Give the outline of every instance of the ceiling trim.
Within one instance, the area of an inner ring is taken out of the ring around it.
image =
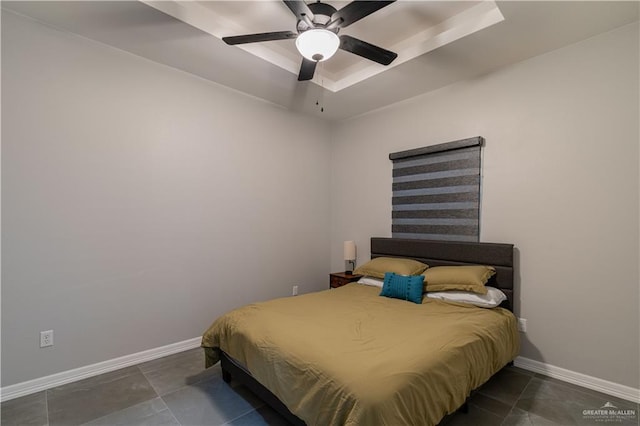
[[[236,33],[252,32],[233,21],[215,13],[210,9],[200,4],[196,1],[164,0],[138,0],[145,4],[184,22],[196,28],[212,35],[221,40],[225,36]],[[287,51],[274,46],[267,48],[259,44],[247,44],[228,47],[238,47],[258,57],[282,68],[296,75],[298,74],[300,65],[300,57],[291,54]]]

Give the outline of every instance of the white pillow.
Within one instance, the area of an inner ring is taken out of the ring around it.
[[[382,288],[384,283],[384,280],[376,278],[365,276],[361,278],[360,278],[357,283],[367,285],[373,286],[377,287]]]
[[[494,287],[486,286],[487,291],[486,295],[479,294],[471,292],[459,291],[453,291],[431,292],[426,293],[426,296],[430,298],[454,302],[466,303],[481,307],[490,308],[499,306],[503,301],[507,299],[506,295],[500,290]]]

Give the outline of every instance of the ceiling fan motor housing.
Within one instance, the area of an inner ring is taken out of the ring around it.
[[[308,4],[308,7],[314,15],[312,22],[315,26],[309,26],[305,20],[298,20],[297,25],[297,31],[300,33],[313,28],[324,28],[331,20],[332,15],[338,10],[329,4],[318,2]],[[339,30],[337,26],[328,30],[337,34]]]

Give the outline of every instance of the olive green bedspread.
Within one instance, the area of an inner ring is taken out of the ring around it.
[[[422,305],[379,296],[380,288],[350,284],[337,289],[248,305],[233,311],[217,319],[204,334],[202,344],[203,348],[219,348],[241,363],[258,381],[269,389],[297,416],[310,425],[432,425],[463,404],[470,391],[478,387],[517,355],[519,348],[516,320],[512,313],[502,308],[486,309],[443,302],[426,298]],[[208,349],[207,367],[217,362],[214,351]]]

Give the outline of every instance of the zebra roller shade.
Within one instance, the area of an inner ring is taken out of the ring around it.
[[[393,162],[392,211],[392,238],[404,238],[479,242],[479,227],[481,171],[481,148],[484,142],[482,136],[390,154],[389,157]]]

